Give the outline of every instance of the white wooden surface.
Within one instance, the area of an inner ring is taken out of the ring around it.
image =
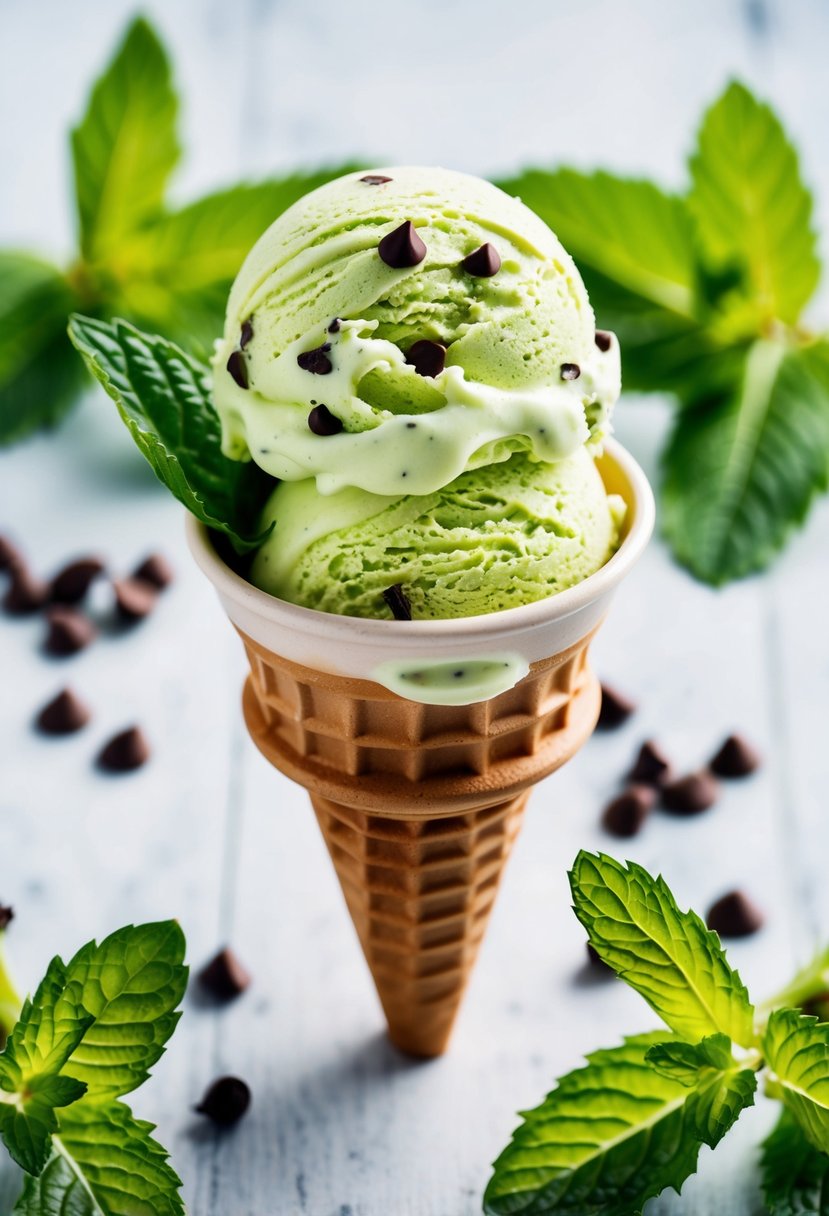
[[[169,1052],[133,1105],[160,1125],[194,1216],[470,1216],[478,1211],[491,1160],[515,1127],[515,1110],[534,1104],[582,1052],[653,1024],[647,1008],[619,984],[595,983],[583,970],[583,938],[569,908],[565,869],[581,845],[627,855],[665,873],[682,903],[703,908],[724,889],[744,885],[769,912],[766,930],[730,951],[750,985],[765,995],[829,932],[829,887],[825,881],[829,639],[826,628],[828,505],[823,503],[772,574],[716,593],[692,583],[656,541],[619,598],[593,653],[600,673],[641,699],[641,712],[621,733],[594,738],[572,764],[537,790],[495,911],[451,1053],[441,1062],[412,1066],[389,1049],[365,967],[305,796],[268,768],[244,735],[237,700],[244,667],[238,644],[184,550],[180,513],[139,462],[105,398],[94,392],[60,433],[0,454],[0,530],[11,530],[45,572],[73,553],[100,551],[121,571],[156,547],[174,559],[180,576],[154,617],[128,635],[105,634],[92,650],[63,662],[42,657],[38,621],[0,621],[0,896],[19,910],[10,944],[23,987],[35,983],[50,956],[132,920],[179,916],[196,965],[229,939],[256,975],[250,993],[218,1015],[191,998]],[[533,161],[599,163],[682,182],[682,158],[699,111],[732,73],[746,78],[773,99],[798,137],[829,228],[829,166],[824,155],[829,103],[824,61],[829,9],[807,0],[700,0],[696,3],[525,0],[411,4],[172,0],[147,5],[173,49],[185,98],[188,159],[179,181],[181,197],[236,177],[349,156],[442,163],[486,173]],[[66,200],[66,125],[79,113],[87,83],[133,8],[132,0],[13,3],[0,1],[0,240],[65,253],[72,234]],[[765,748],[769,763],[757,778],[727,789],[717,810],[686,823],[656,817],[638,840],[622,845],[600,833],[597,815],[642,738],[655,733],[683,767],[699,764],[731,727],[740,727]],[[757,1210],[755,1148],[770,1115],[760,1104],[678,1199],[655,1200],[647,1214],[749,1215]],[[248,1078],[254,1089],[253,1111],[234,1132],[217,1138],[189,1112],[205,1084],[223,1070]],[[45,743],[29,727],[33,711],[67,681],[94,706],[94,723],[79,736]],[[103,778],[90,761],[107,734],[133,721],[143,724],[155,748],[152,764],[131,777]],[[624,401],[617,432],[652,473],[669,414],[666,403]],[[13,1205],[16,1175],[0,1166],[0,1213]]]

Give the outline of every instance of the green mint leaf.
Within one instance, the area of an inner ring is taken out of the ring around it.
[[[764,1198],[770,1216],[829,1216],[829,1158],[811,1145],[790,1113],[784,1110],[775,1128],[763,1144],[762,1169]]]
[[[163,338],[146,335],[123,321],[105,322],[75,315],[70,322],[69,336],[92,372],[116,404],[137,445],[161,481],[203,523],[226,534],[240,554],[259,546],[270,532],[258,528],[259,514],[274,483],[255,464],[230,460],[222,454],[220,422],[210,399],[209,370]]]
[[[83,381],[83,374],[65,332],[67,317],[77,302],[69,282],[56,268],[46,262],[22,253],[0,250],[0,446],[18,440],[41,427],[56,424],[73,402]]]
[[[177,102],[166,52],[149,23],[141,17],[132,23],[112,60],[93,88],[85,115],[71,137],[82,253],[90,261],[99,261],[116,248],[121,239],[160,214],[167,180],[179,157],[180,150],[176,134]]]
[[[780,1097],[791,1112],[810,1143],[821,1152],[829,1152],[829,1026],[792,1010],[775,1010],[770,1016],[763,1039],[763,1049],[770,1074],[769,1091],[773,1096]]]
[[[189,349],[209,350],[214,339],[221,333],[228,293],[241,264],[257,239],[282,212],[308,192],[353,168],[346,165],[333,169],[254,184],[242,184],[208,196],[176,212],[165,215],[124,242],[118,253],[121,281],[120,290],[112,302],[112,311],[134,320],[139,327],[157,329]]]
[[[581,851],[569,876],[575,912],[600,956],[625,982],[638,991],[669,1027],[682,1037],[695,1041],[718,1032],[744,1047],[753,1044],[753,1008],[738,973],[729,966],[717,936],[708,930],[694,911],[681,912],[662,877],[655,878],[632,861],[626,866],[604,854],[594,855]]]
[[[34,1078],[59,1072],[70,1058],[94,1019],[83,1006],[80,985],[68,978],[66,969],[60,958],[54,958],[33,998],[28,999],[0,1057],[0,1089],[10,1093],[19,1093],[30,1087]]]
[[[815,233],[811,225],[813,199],[801,179],[797,155],[772,109],[758,101],[743,85],[733,82],[704,115],[696,151],[691,160],[692,188],[689,203],[704,252],[713,269],[737,271],[740,281],[735,293],[749,299],[753,313],[751,332],[774,318],[794,325],[817,285],[820,272]]]
[[[43,1076],[34,1078],[28,1086],[25,1095],[19,1095],[13,1103],[7,1103],[0,1098],[0,1136],[13,1159],[28,1173],[39,1174],[43,1169],[51,1153],[52,1137],[58,1126],[55,1108],[67,1106],[79,1100],[87,1090],[85,1084],[67,1076]]]
[[[3,1049],[9,1036],[21,1013],[22,1003],[19,997],[6,960],[5,943],[6,931],[0,927],[0,1052]]]
[[[696,1085],[702,1070],[713,1068],[725,1072],[734,1066],[730,1040],[725,1035],[716,1034],[706,1037],[698,1045],[676,1040],[660,1043],[649,1050],[647,1057],[648,1063],[658,1071],[688,1086]]]
[[[728,1102],[721,1098],[721,1075],[713,1069],[703,1073],[697,1090],[654,1069],[647,1062],[647,1054],[661,1041],[658,1033],[627,1039],[623,1046],[588,1055],[588,1065],[563,1078],[541,1106],[523,1115],[524,1121],[494,1165],[494,1173],[485,1193],[484,1210],[491,1216],[551,1216],[554,1212],[575,1216],[629,1216],[640,1211],[646,1201],[670,1186],[678,1192],[686,1178],[695,1171],[700,1143],[716,1143],[754,1096],[746,1082],[743,1095],[730,1093]]]
[[[141,1085],[160,1056],[180,1017],[176,1009],[184,994],[188,974],[184,963],[185,939],[177,923],[168,921],[120,929],[97,945],[93,942],[83,947],[68,964],[65,972],[93,1021],[67,1062],[73,1076],[86,1083],[90,1097],[122,1095]]]
[[[718,346],[702,324],[704,309],[700,300],[692,220],[684,199],[664,193],[651,182],[619,178],[605,172],[586,174],[565,168],[555,171],[528,170],[519,177],[497,183],[507,191],[518,196],[548,223],[577,263],[583,277],[600,327],[615,330],[621,343],[625,387],[637,390],[686,390],[690,378],[697,382]]]
[[[12,1216],[183,1216],[184,1208],[179,1192],[181,1181],[168,1164],[166,1151],[152,1138],[153,1125],[134,1118],[126,1105],[117,1102],[89,1105],[83,1102],[60,1113],[60,1136],[55,1140],[55,1150],[39,1178],[29,1178]]]
[[[700,579],[715,585],[766,568],[793,528],[804,521],[815,495],[829,484],[829,342],[821,341],[795,350],[771,340],[755,342],[744,362],[741,380],[727,393],[706,397],[679,413],[664,457],[663,528],[678,560]]]
[[[717,1034],[706,1038],[694,1045],[675,1040],[655,1045],[647,1051],[646,1062],[659,1072],[698,1092],[697,1100],[689,1112],[689,1122],[695,1136],[713,1149],[734,1123],[742,1110],[753,1104],[757,1081],[754,1069],[734,1059],[730,1041],[726,1036]]]

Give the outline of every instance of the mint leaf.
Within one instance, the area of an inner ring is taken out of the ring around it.
[[[82,948],[66,966],[67,976],[93,1021],[67,1062],[73,1076],[85,1082],[92,1097],[126,1094],[143,1082],[160,1056],[181,1015],[175,1011],[184,994],[188,969],[183,965],[185,941],[178,923],[168,921],[120,929],[97,945],[93,941]]]
[[[0,1057],[0,1088],[9,1092],[19,1092],[30,1086],[33,1080],[41,1075],[59,1072],[71,1057],[94,1018],[82,1005],[80,984],[69,981],[64,963],[56,957],[51,963],[33,998],[28,999]]]
[[[4,910],[0,907],[0,1052],[4,1047],[8,1037],[20,1015],[21,1009],[21,1002],[7,965],[5,954],[5,943],[6,931],[3,926],[12,916],[2,916]]]
[[[659,1042],[659,1033],[628,1038],[622,1046],[588,1055],[588,1065],[563,1078],[541,1106],[524,1114],[524,1121],[494,1165],[494,1173],[484,1196],[484,1210],[492,1216],[506,1216],[519,1212],[529,1216],[568,1213],[572,1216],[626,1216],[639,1211],[647,1200],[670,1186],[678,1192],[686,1178],[695,1171],[700,1143],[716,1143],[753,1095],[734,1095],[729,1107],[719,1102],[719,1073],[704,1074],[699,1090],[694,1089],[649,1067],[646,1056]]]
[[[254,184],[242,184],[208,196],[176,212],[161,216],[154,224],[135,234],[118,250],[123,282],[112,302],[112,312],[129,315],[138,325],[160,330],[191,350],[196,344],[207,350],[221,330],[230,286],[253,244],[278,216],[303,195],[353,167],[346,166]]]
[[[95,262],[114,252],[122,238],[160,214],[167,180],[180,155],[176,131],[178,105],[166,52],[149,23],[141,17],[132,23],[111,62],[93,88],[85,115],[71,136],[81,249],[86,259]]]
[[[0,445],[19,440],[38,428],[56,423],[72,403],[83,380],[83,371],[73,353],[65,332],[67,315],[78,301],[66,277],[49,263],[22,253],[0,250]]]
[[[792,1010],[783,1009],[771,1012],[763,1040],[766,1062],[771,1074],[768,1092],[782,1100],[792,1113],[810,1143],[821,1152],[829,1152],[829,1026]]]
[[[791,1114],[784,1110],[775,1128],[763,1144],[762,1167],[764,1197],[770,1216],[829,1216],[829,1157],[818,1151],[810,1144]]]
[[[51,1154],[52,1136],[59,1126],[55,1108],[70,1105],[83,1096],[86,1086],[70,1077],[46,1076],[34,1078],[24,1094],[18,1096],[15,1102],[7,1103],[0,1098],[0,1135],[12,1158],[30,1174],[40,1174]]]
[[[826,489],[829,479],[829,344],[824,340],[798,349],[788,349],[780,342],[760,340],[753,345],[745,361],[742,378],[729,392],[703,398],[680,413],[664,456],[663,527],[677,557],[696,577],[715,585],[765,568],[796,525],[803,522],[817,492]]]
[[[84,1102],[60,1113],[60,1132],[53,1154],[40,1177],[29,1179],[12,1216],[182,1216],[184,1209],[179,1192],[181,1182],[168,1163],[166,1153],[151,1135],[155,1125],[134,1118],[127,1106],[119,1102],[89,1105]]]
[[[689,1125],[697,1138],[714,1149],[744,1109],[753,1104],[757,1085],[754,1069],[734,1059],[728,1037],[717,1034],[704,1039],[694,1046],[677,1040],[655,1045],[647,1052],[646,1062],[660,1073],[698,1091],[697,1100],[689,1111]]]
[[[644,391],[674,389],[686,392],[690,378],[697,382],[701,366],[718,349],[716,340],[702,325],[705,310],[700,297],[692,220],[684,199],[664,193],[652,182],[619,178],[603,171],[587,174],[565,168],[554,171],[532,170],[497,184],[519,197],[548,223],[576,262],[583,277],[599,326],[616,331],[622,350],[625,387]]]
[[[693,184],[689,202],[701,244],[713,269],[734,269],[740,274],[735,292],[749,300],[752,306],[751,333],[775,318],[794,325],[818,284],[820,268],[812,225],[812,197],[801,179],[797,155],[778,119],[768,106],[758,101],[744,86],[734,81],[704,115],[696,151],[690,162]]]
[[[232,461],[222,454],[220,422],[211,401],[208,369],[163,338],[143,334],[125,321],[104,322],[75,315],[70,322],[69,334],[90,370],[116,404],[134,440],[159,478],[200,521],[226,534],[240,553],[260,546],[271,530],[261,531],[258,525],[260,511],[274,483],[255,464]]]
[[[678,1040],[662,1042],[650,1049],[647,1056],[648,1063],[658,1071],[688,1086],[695,1085],[702,1070],[713,1068],[725,1072],[734,1066],[730,1041],[726,1035],[716,1034],[706,1037],[697,1045]]]
[[[753,1043],[753,1008],[738,973],[729,966],[716,935],[708,930],[695,911],[680,912],[666,883],[630,861],[626,866],[603,854],[593,855],[581,850],[569,875],[575,911],[600,957],[643,997],[674,1032],[693,1041],[718,1032],[744,1047]]]

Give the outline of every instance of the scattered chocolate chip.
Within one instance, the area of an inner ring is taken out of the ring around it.
[[[721,897],[709,909],[706,919],[708,928],[718,933],[721,937],[736,938],[748,936],[758,931],[764,924],[764,914],[742,891],[734,890]]]
[[[634,836],[639,832],[655,803],[656,793],[652,787],[644,785],[632,785],[608,804],[603,811],[601,822],[606,831],[619,838],[626,838]]]
[[[609,978],[615,974],[612,968],[601,957],[593,945],[587,941],[586,948],[588,962],[596,971],[605,975]]]
[[[498,272],[501,266],[501,258],[496,248],[490,243],[485,243],[464,258],[461,263],[461,267],[469,274],[475,277],[492,277]]]
[[[664,809],[672,813],[681,815],[696,814],[708,809],[716,802],[719,790],[715,780],[707,770],[701,770],[662,786],[661,804]]]
[[[244,389],[248,389],[249,385],[247,363],[244,355],[240,349],[237,349],[232,352],[227,361],[226,368],[231,377],[240,388]]]
[[[138,578],[129,578],[121,580],[114,580],[113,587],[117,612],[124,621],[135,622],[145,618],[154,608],[158,595],[158,589],[150,583]]]
[[[636,704],[623,694],[607,685],[601,684],[601,704],[597,727],[603,730],[615,729],[624,723],[635,711]]]
[[[174,572],[168,561],[160,554],[152,554],[142,561],[134,571],[131,577],[150,584],[159,590],[163,590],[174,581]]]
[[[109,740],[100,751],[97,758],[97,766],[106,772],[119,773],[131,771],[140,767],[149,759],[150,751],[146,738],[140,728],[135,726],[118,733]]]
[[[240,349],[244,351],[252,339],[254,333],[252,321],[252,316],[242,323],[240,337]]]
[[[335,317],[330,323],[327,328],[327,333],[334,334],[340,331],[341,325],[341,320],[339,317]]]
[[[560,378],[565,381],[573,381],[579,378],[581,373],[579,365],[572,363],[563,363],[560,368]]]
[[[412,620],[411,603],[401,584],[396,584],[384,590],[382,594],[385,602],[391,611],[393,616],[397,620]]]
[[[224,948],[198,972],[197,978],[202,987],[219,1000],[230,1000],[244,992],[250,986],[251,977],[232,950]]]
[[[12,907],[0,904],[0,931],[5,930],[14,917],[14,912]]]
[[[343,422],[326,407],[323,403],[314,407],[308,415],[308,426],[313,433],[320,436],[330,436],[340,433],[343,429]]]
[[[641,747],[633,767],[628,775],[628,780],[635,784],[645,784],[659,786],[669,779],[671,772],[671,764],[655,742],[648,740]]]
[[[91,584],[104,570],[104,563],[96,557],[77,559],[66,566],[54,577],[51,587],[51,597],[54,602],[65,604],[76,604],[83,600]]]
[[[297,356],[297,364],[301,369],[317,375],[327,375],[334,369],[328,353],[331,348],[331,343],[325,343],[319,347],[302,353]]]
[[[74,654],[88,646],[97,637],[97,631],[91,620],[71,607],[57,607],[50,610],[48,616],[49,625],[43,648],[51,656],[64,657]]]
[[[609,331],[597,330],[595,332],[595,343],[599,350],[606,353],[610,348],[612,341],[612,335]]]
[[[0,571],[8,570],[25,564],[21,553],[8,537],[0,535]]]
[[[820,1022],[824,1022],[829,1021],[829,992],[822,992],[808,998],[801,1003],[800,1008],[801,1012],[805,1015],[814,1017]]]
[[[413,365],[417,374],[426,377],[434,377],[440,374],[444,369],[445,365],[446,347],[440,343],[424,339],[414,343],[406,355],[406,363]]]
[[[41,709],[36,718],[36,725],[41,732],[52,735],[61,735],[74,733],[82,728],[89,722],[91,715],[90,710],[76,695],[72,690],[67,688],[60,692],[57,696]]]
[[[196,1112],[204,1115],[217,1125],[224,1127],[232,1125],[244,1115],[250,1106],[251,1094],[248,1085],[241,1079],[229,1075],[218,1079],[211,1084],[201,1101],[195,1108]]]
[[[20,562],[9,567],[10,583],[3,599],[3,606],[6,612],[13,615],[25,615],[35,612],[45,604],[49,596],[49,584],[32,574],[24,564]]]
[[[732,735],[727,738],[709,764],[711,771],[722,778],[738,778],[746,776],[754,772],[761,764],[760,756],[744,737],[737,735]]]
[[[378,246],[378,253],[384,263],[393,269],[414,267],[424,260],[427,250],[411,221],[405,221],[400,226],[381,239]]]
[[[368,174],[363,176],[359,180],[364,183],[371,185],[378,185],[387,183],[394,180],[390,177],[374,174]]]

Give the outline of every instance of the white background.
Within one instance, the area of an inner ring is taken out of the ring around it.
[[[269,769],[244,736],[238,702],[244,663],[238,643],[184,550],[180,512],[143,468],[103,395],[94,393],[59,432],[0,455],[0,530],[12,532],[44,573],[75,552],[99,551],[122,573],[155,547],[174,559],[180,576],[152,619],[126,636],[107,629],[94,649],[62,663],[42,657],[39,621],[0,621],[0,898],[18,909],[10,944],[23,986],[36,983],[49,958],[129,921],[179,917],[196,965],[229,939],[254,972],[255,985],[236,1005],[217,1015],[189,996],[181,1026],[152,1082],[134,1098],[135,1111],[158,1121],[194,1216],[468,1216],[479,1211],[489,1164],[515,1127],[515,1110],[532,1105],[588,1050],[654,1024],[647,1007],[618,983],[593,983],[583,970],[583,936],[570,911],[565,871],[580,845],[627,855],[664,872],[682,902],[703,909],[724,890],[743,885],[768,911],[767,928],[729,953],[759,997],[767,994],[829,934],[827,839],[829,645],[826,626],[829,511],[823,502],[770,575],[714,593],[690,581],[657,540],[620,595],[593,652],[598,671],[640,699],[641,711],[621,733],[594,738],[571,764],[537,790],[506,878],[450,1054],[442,1062],[412,1066],[387,1046],[371,984],[305,795]],[[684,157],[701,109],[735,73],[773,100],[798,141],[823,228],[829,227],[827,5],[808,1],[525,0],[396,4],[173,0],[147,7],[172,49],[185,102],[186,161],[175,185],[179,199],[238,178],[351,157],[444,164],[487,174],[532,162],[607,166],[682,186]],[[0,241],[66,256],[71,244],[66,130],[134,5],[124,1],[0,2]],[[767,766],[754,780],[728,787],[715,811],[685,823],[655,817],[638,840],[620,845],[596,826],[599,812],[642,739],[655,733],[683,769],[699,765],[734,726],[765,748]],[[687,1186],[683,1198],[654,1201],[647,1213],[756,1213],[756,1147],[770,1116],[761,1104]],[[189,1111],[208,1081],[222,1070],[239,1073],[254,1087],[253,1111],[235,1131],[219,1139]],[[46,743],[30,730],[35,709],[68,681],[94,706],[94,723],[79,737]],[[153,762],[136,775],[109,780],[93,772],[90,759],[110,732],[137,720],[154,744]],[[617,413],[618,433],[654,477],[671,406],[624,399]],[[0,1213],[11,1208],[17,1176],[0,1168]]]

